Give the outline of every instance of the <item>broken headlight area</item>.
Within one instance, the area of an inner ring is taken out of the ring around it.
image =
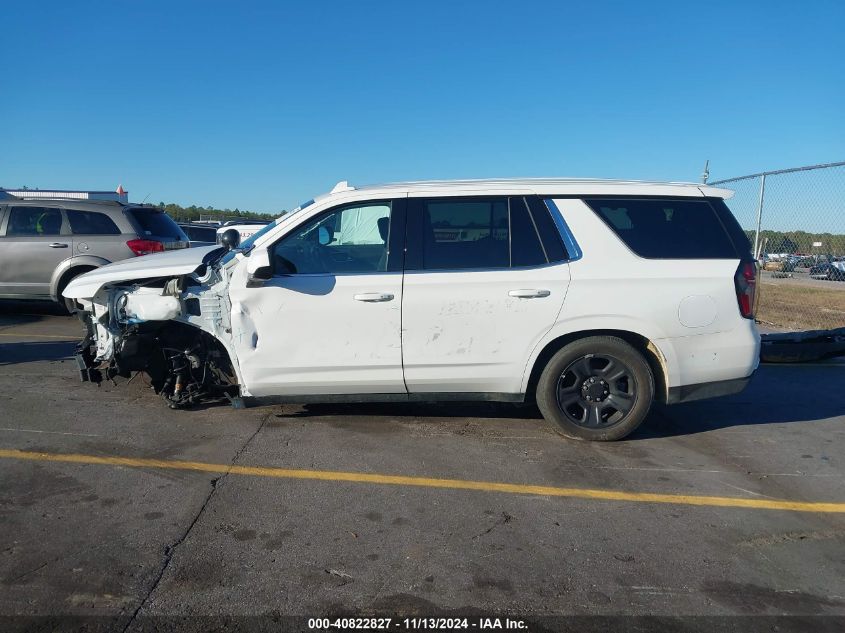
[[[147,375],[153,389],[166,400],[171,408],[189,407],[203,401],[230,399],[238,395],[237,380],[227,353],[221,344],[206,332],[187,324],[171,321],[149,321],[124,324],[119,334],[113,335],[110,359],[98,362],[94,326],[89,324],[86,336],[77,348],[77,359],[83,381],[99,382],[119,378],[131,378],[133,373],[141,372]]]

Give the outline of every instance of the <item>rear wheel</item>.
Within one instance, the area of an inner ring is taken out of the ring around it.
[[[557,426],[557,431],[568,438],[598,441],[618,440],[630,434],[641,424],[650,409],[654,393],[654,378],[646,359],[631,345],[619,338],[607,336],[596,336],[578,340],[565,346],[552,357],[542,373],[537,386],[536,401],[544,417]]]

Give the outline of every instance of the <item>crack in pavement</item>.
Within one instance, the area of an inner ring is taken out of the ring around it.
[[[471,537],[473,540],[481,537],[486,535],[490,533],[499,526],[504,525],[510,522],[514,517],[506,512],[502,512],[500,518],[493,523],[489,528],[482,532]]]
[[[211,489],[194,517],[183,534],[173,543],[165,547],[165,557],[162,565],[153,583],[123,628],[121,633],[126,633],[137,618],[142,609],[147,605],[151,597],[161,582],[173,558],[176,548],[185,541],[205,511],[219,486],[230,473],[229,469],[221,475],[211,480]],[[253,440],[262,430],[273,412],[269,412],[263,416],[256,430],[252,433],[235,453],[229,465],[230,468],[236,464],[244,452]]]

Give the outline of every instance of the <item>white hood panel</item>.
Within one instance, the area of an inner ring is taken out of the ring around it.
[[[189,248],[142,256],[110,264],[81,275],[72,280],[65,289],[63,293],[65,297],[76,299],[88,299],[94,296],[102,286],[118,282],[190,274],[203,264],[203,260],[206,255],[223,247],[217,246]]]

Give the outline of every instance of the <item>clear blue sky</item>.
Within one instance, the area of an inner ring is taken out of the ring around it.
[[[359,184],[410,179],[516,176],[577,176],[696,181],[709,157],[712,180],[769,169],[845,159],[845,2],[764,2],[418,2],[65,2],[5,2],[0,57],[4,89],[0,104],[0,185],[48,188],[111,188],[122,182],[133,199],[270,211],[290,208],[344,178]]]

